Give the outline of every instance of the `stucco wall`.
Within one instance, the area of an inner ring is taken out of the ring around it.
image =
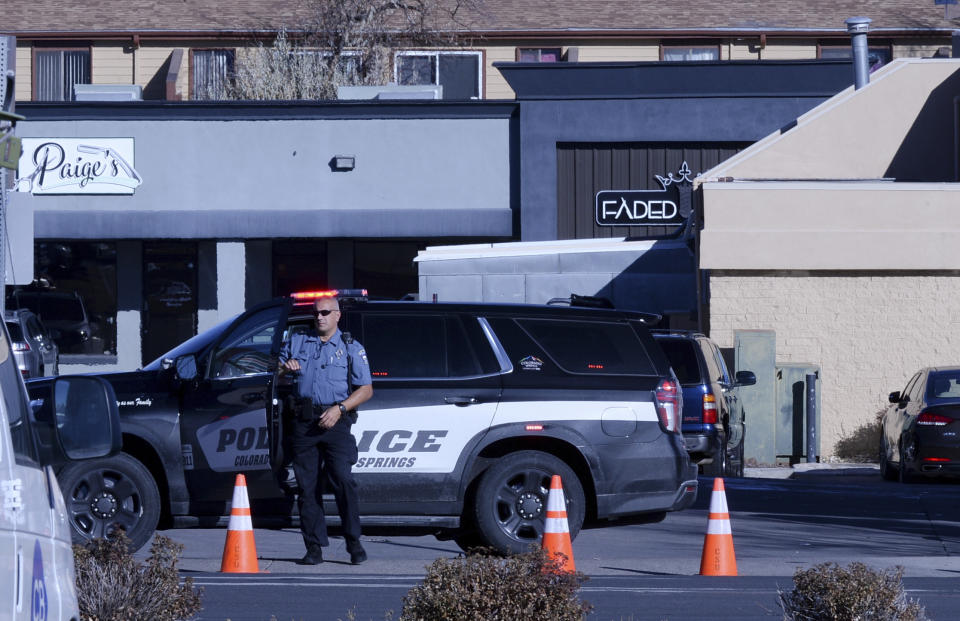
[[[893,62],[871,75],[870,83],[857,91],[850,87],[800,117],[784,131],[779,130],[703,175],[703,180],[731,177],[738,179],[869,179],[892,178],[902,181],[953,181],[954,136],[952,131],[943,131],[943,126],[951,127],[954,110],[953,98],[960,89],[960,59],[901,59]]]
[[[721,347],[733,347],[734,330],[757,329],[776,330],[777,363],[815,363],[821,367],[821,453],[824,458],[833,455],[837,441],[851,436],[861,426],[874,423],[876,413],[886,406],[888,393],[902,389],[911,375],[923,366],[960,363],[960,272],[899,273],[811,272],[781,272],[775,275],[722,272],[712,272],[709,279],[710,334]]]
[[[32,120],[17,125],[21,137],[132,137],[135,141],[135,167],[144,181],[132,195],[66,195],[42,198],[21,192],[13,193],[11,205],[29,205],[37,210],[37,237],[64,238],[189,238],[509,236],[511,232],[510,153],[508,108],[497,108],[493,118],[349,118],[222,120]],[[331,171],[330,159],[340,154],[356,156],[354,170]],[[371,105],[364,109],[388,115],[387,107]],[[448,107],[422,105],[424,114]],[[354,108],[334,105],[331,115]],[[177,107],[188,119],[193,107]]]

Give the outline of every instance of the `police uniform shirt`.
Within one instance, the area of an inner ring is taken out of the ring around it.
[[[324,343],[317,334],[294,334],[289,341],[284,344],[279,357],[281,364],[292,358],[297,359],[301,367],[297,383],[297,391],[299,397],[310,397],[315,405],[327,407],[344,400],[350,395],[351,387],[373,384],[365,349],[356,340],[349,344],[344,342],[342,333],[339,329]],[[350,360],[350,369],[352,374],[348,381],[348,356]]]

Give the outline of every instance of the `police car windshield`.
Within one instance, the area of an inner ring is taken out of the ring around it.
[[[192,353],[198,353],[214,341],[219,338],[224,331],[231,325],[235,318],[230,318],[199,334],[186,341],[175,348],[167,352],[143,367],[143,370],[152,371],[157,371],[161,369],[161,364],[164,359],[173,360],[179,356]]]

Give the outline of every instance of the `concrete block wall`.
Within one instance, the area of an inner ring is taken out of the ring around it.
[[[755,329],[776,330],[777,363],[814,363],[821,367],[821,456],[832,457],[837,441],[848,436],[864,424],[875,422],[876,413],[886,407],[889,392],[903,389],[908,379],[922,367],[943,364],[960,364],[960,272],[934,273],[825,273],[785,272],[769,275],[713,271],[709,278],[709,312],[710,334],[722,348],[734,346],[734,330]]]

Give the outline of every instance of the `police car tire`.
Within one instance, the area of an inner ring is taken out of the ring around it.
[[[58,474],[58,481],[65,499],[73,543],[82,544],[109,534],[112,524],[123,524],[133,552],[144,546],[156,529],[160,514],[160,497],[154,478],[143,464],[128,454],[121,453],[107,458],[68,463]],[[115,508],[114,517],[119,513],[127,517],[122,521],[96,514],[92,507],[95,498],[102,493],[106,496],[100,501],[103,508]],[[119,488],[122,494],[115,494]]]
[[[519,451],[500,458],[483,474],[476,491],[473,515],[479,535],[484,544],[504,554],[520,554],[528,551],[531,544],[542,540],[551,476],[559,473],[563,483],[571,541],[578,533],[585,518],[585,497],[581,483],[573,470],[557,457],[540,451]],[[535,517],[523,518],[518,509],[518,503],[525,498],[528,507],[539,507]]]

